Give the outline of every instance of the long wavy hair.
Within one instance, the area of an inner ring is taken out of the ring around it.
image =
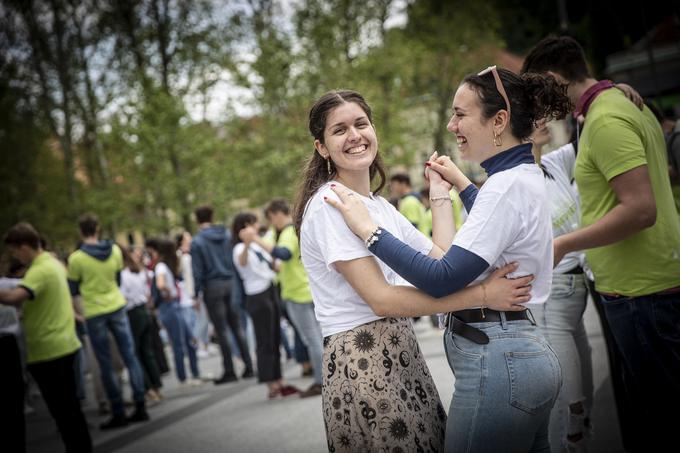
[[[300,229],[307,203],[318,189],[337,175],[337,169],[331,160],[330,163],[330,174],[328,170],[328,163],[315,149],[305,164],[294,207],[293,218],[295,229],[298,236],[300,235]],[[327,118],[332,111],[339,106],[346,103],[356,103],[365,113],[373,126],[372,110],[360,93],[350,90],[333,90],[320,97],[311,108],[309,115],[309,131],[314,139],[324,143],[324,136]],[[385,187],[386,177],[379,151],[369,169],[369,177],[372,182],[377,177],[377,186],[373,189],[373,193],[377,194]]]

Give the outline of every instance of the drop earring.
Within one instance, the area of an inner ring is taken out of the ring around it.
[[[493,133],[494,137],[493,141],[494,141],[495,146],[499,147],[503,144],[502,143],[500,135],[497,135],[495,131]]]
[[[325,160],[327,160],[327,171],[329,176],[330,176],[332,172],[331,165],[330,157],[329,157]]]

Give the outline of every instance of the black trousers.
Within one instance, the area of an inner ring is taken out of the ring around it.
[[[246,296],[246,309],[252,319],[256,340],[256,347],[258,382],[270,382],[282,379],[280,349],[281,342],[280,313],[277,296],[272,285],[262,293]]]
[[[636,414],[642,414],[635,397],[631,393],[631,389],[627,388],[626,381],[630,381],[627,369],[624,364],[624,360],[615,340],[610,326],[606,317],[601,296],[595,289],[595,283],[586,278],[586,283],[599,317],[607,351],[612,385],[623,446],[626,451],[644,451],[644,436],[638,432],[639,420],[635,419]]]
[[[239,315],[233,307],[231,302],[232,284],[232,280],[213,280],[207,282],[204,292],[204,302],[218,339],[220,349],[222,354],[224,375],[234,375],[234,369],[233,362],[227,336],[227,327],[231,328],[245,365],[246,369],[252,369],[252,361],[248,347],[244,330],[239,319]]]
[[[56,422],[67,452],[87,453],[92,451],[92,443],[88,428],[77,397],[76,388],[76,379],[74,367],[77,352],[60,358],[28,365],[28,370],[34,378],[39,388],[50,413]]]
[[[23,369],[16,337],[12,335],[2,335],[0,339],[0,361],[3,365],[0,374],[0,425],[2,433],[2,450],[6,447],[8,452],[25,452],[25,427],[24,406],[25,384],[23,374]]]
[[[152,335],[152,323],[151,318],[145,306],[138,306],[126,312],[129,320],[135,346],[135,352],[143,371],[145,380],[145,385],[147,389],[158,389],[162,387],[162,384],[156,358],[154,357]]]

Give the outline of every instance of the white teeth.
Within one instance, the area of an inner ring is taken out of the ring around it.
[[[462,137],[457,137],[457,141],[458,145],[465,143],[467,143],[467,139],[466,139]]]
[[[359,145],[359,146],[351,148],[346,151],[349,154],[357,154],[362,152],[366,150],[366,145]]]

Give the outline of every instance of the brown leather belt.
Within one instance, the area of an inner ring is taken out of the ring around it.
[[[481,330],[469,325],[470,323],[489,322],[501,322],[501,313],[504,313],[506,321],[528,320],[534,324],[536,324],[529,310],[501,312],[489,309],[470,309],[448,313],[446,324],[450,331],[478,344],[489,344],[489,339],[486,333]]]

